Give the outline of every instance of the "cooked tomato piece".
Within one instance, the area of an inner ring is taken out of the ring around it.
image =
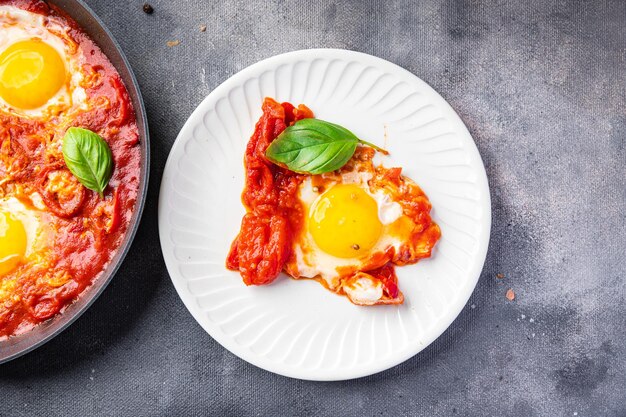
[[[300,177],[292,172],[274,165],[266,159],[265,152],[270,143],[289,125],[300,119],[313,116],[312,112],[304,106],[295,107],[288,103],[281,104],[270,98],[266,98],[262,106],[263,114],[257,123],[254,132],[247,145],[244,159],[246,182],[242,196],[242,200],[248,212],[243,218],[240,232],[231,247],[226,264],[227,268],[240,271],[246,285],[261,285],[271,283],[282,270],[290,255],[294,233],[298,231],[301,225],[302,210],[296,196]]]

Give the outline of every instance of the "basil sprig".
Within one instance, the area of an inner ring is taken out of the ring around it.
[[[71,172],[83,185],[89,189],[99,193],[100,197],[103,197],[103,193],[111,177],[113,169],[113,160],[110,148],[104,139],[97,134],[87,129],[72,127],[66,131],[63,139],[62,152],[67,166]]]
[[[272,162],[295,172],[311,174],[320,174],[336,170],[345,165],[354,153],[358,144],[364,144],[382,152],[387,153],[386,151],[370,143],[357,138],[352,132],[338,125],[318,119],[309,118],[301,120],[286,128],[270,145],[266,151],[266,157]]]

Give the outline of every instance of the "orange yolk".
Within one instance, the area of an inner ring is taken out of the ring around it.
[[[309,217],[309,231],[318,246],[328,254],[341,258],[352,258],[364,256],[373,248],[380,238],[383,228],[382,224],[378,216],[378,206],[376,200],[355,184],[338,184],[328,190],[315,201],[310,210]]]
[[[58,92],[66,81],[66,70],[64,62],[57,50],[37,38],[13,43],[0,54],[0,96],[5,102],[14,107],[25,110],[34,109],[43,105]]]
[[[15,269],[20,264],[24,257],[27,246],[27,235],[22,222],[16,219],[8,212],[4,212],[0,211],[0,277],[9,273]]]

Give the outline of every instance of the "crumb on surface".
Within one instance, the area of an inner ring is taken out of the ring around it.
[[[148,3],[144,3],[143,8],[142,6],[143,11],[147,14],[151,14],[154,12],[154,8]]]
[[[510,301],[516,300],[515,299],[515,291],[514,293],[513,289],[508,289],[506,293],[506,298]]]
[[[205,25],[200,25],[199,29],[201,33],[202,32],[205,32],[207,28],[207,26]]]
[[[505,274],[500,273],[496,274],[496,278],[501,279],[502,279],[506,276],[503,275]]]
[[[179,45],[181,43],[180,40],[174,40],[172,41],[167,41],[167,43],[166,43],[168,47],[173,47]]]

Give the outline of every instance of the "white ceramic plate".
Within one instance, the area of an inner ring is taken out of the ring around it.
[[[476,146],[461,120],[443,98],[416,76],[387,61],[361,53],[342,50],[320,49],[298,51],[276,56],[250,66],[221,84],[199,105],[183,127],[169,155],[162,180],[159,203],[160,238],[167,268],[177,292],[198,323],[225,348],[248,362],[278,374],[309,380],[340,380],[370,375],[401,363],[426,347],[450,325],[468,300],[478,280],[487,252],[491,218],[490,199],[485,171]],[[421,186],[432,202],[434,219],[441,227],[442,237],[430,259],[396,269],[406,302],[400,306],[358,307],[309,280],[294,281],[282,275],[271,286],[245,287],[238,273],[226,270],[224,264],[232,239],[237,235],[244,210],[240,198],[244,183],[243,154],[266,96],[310,107],[318,118],[344,125],[360,137],[389,149],[392,161]]]

